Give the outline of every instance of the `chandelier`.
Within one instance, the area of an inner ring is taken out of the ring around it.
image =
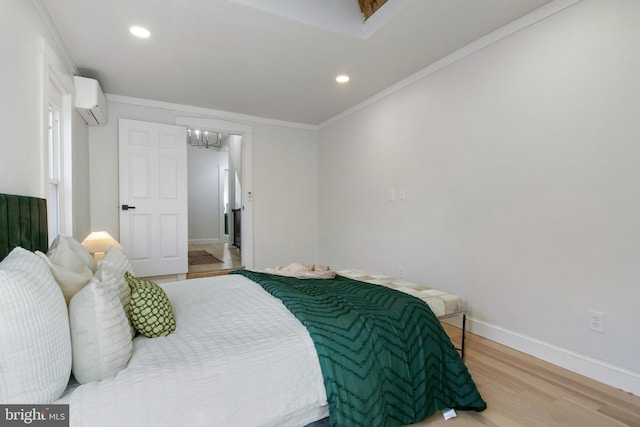
[[[213,132],[205,130],[187,128],[187,143],[192,146],[200,148],[215,148],[219,150],[222,146],[222,134],[218,132]]]

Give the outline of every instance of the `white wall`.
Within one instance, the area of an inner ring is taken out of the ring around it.
[[[244,193],[253,189],[253,194],[264,193],[264,202],[258,202],[255,197],[253,202],[254,233],[253,268],[271,267],[275,262],[285,263],[301,260],[312,263],[317,261],[317,205],[316,186],[315,131],[269,123],[265,119],[255,123],[244,121],[243,126],[253,126],[252,183],[242,183]],[[94,229],[104,229],[114,236],[119,236],[118,173],[118,143],[117,139],[118,117],[171,124],[175,123],[175,117],[202,116],[203,109],[198,109],[200,114],[190,114],[191,107],[142,101],[138,104],[109,101],[109,121],[105,127],[90,127],[90,148],[91,194],[96,195],[91,200],[91,221]],[[243,223],[243,231],[248,228]]]
[[[0,16],[0,54],[3,58],[0,70],[0,142],[2,155],[0,157],[0,192],[43,197],[43,185],[42,165],[40,159],[42,152],[42,110],[43,62],[42,46],[43,39],[48,36],[38,13],[31,1],[17,0],[3,0]]]
[[[408,279],[462,294],[467,298],[476,331],[640,395],[640,336],[635,325],[640,324],[640,197],[640,8],[638,0],[585,0],[438,71],[353,114],[322,127],[318,134],[320,258],[336,267],[360,267],[398,276],[402,265]],[[588,310],[605,312],[605,334],[588,331]],[[399,189],[406,189],[406,201],[397,200]],[[390,188],[395,190],[395,201],[388,201]]]
[[[47,30],[47,26],[32,1],[16,0],[2,0],[2,12],[0,16],[0,54],[2,58],[0,69],[0,160],[0,192],[41,197],[46,197],[43,185],[45,179],[43,167],[45,124],[43,97],[45,74],[44,55],[45,47],[64,64],[64,52]],[[73,211],[74,220],[72,234],[78,239],[83,239],[90,231],[89,208],[88,142],[86,126],[75,112],[72,117],[73,147],[72,157],[73,169]],[[58,69],[61,78],[72,79],[73,70],[67,65],[65,69]]]
[[[90,234],[93,229],[91,228],[90,207],[90,185],[89,154],[89,134],[88,127],[78,113],[74,112],[72,137],[73,151],[72,156],[73,208],[73,237],[80,242]]]
[[[254,129],[253,160],[254,238],[256,266],[260,268],[287,265],[292,262],[319,263],[317,242],[318,222],[316,140],[315,131],[277,127],[261,126]]]

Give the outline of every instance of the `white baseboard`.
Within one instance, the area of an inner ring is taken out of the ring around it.
[[[194,244],[192,245],[203,244],[210,244],[223,242],[225,240],[223,240],[219,238],[212,238],[208,239],[190,239],[188,240],[188,244]]]
[[[145,279],[152,281],[156,283],[170,283],[178,281],[182,281],[186,280],[186,273],[182,273],[180,274],[169,275],[161,276],[155,276],[145,277]]]
[[[520,351],[595,380],[624,391],[640,396],[640,373],[621,367],[542,341],[468,317],[468,330],[475,334]]]

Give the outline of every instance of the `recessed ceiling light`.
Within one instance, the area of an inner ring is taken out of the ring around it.
[[[150,31],[145,28],[137,26],[133,26],[130,28],[130,32],[134,35],[141,38],[146,38],[150,37]]]
[[[345,83],[349,81],[350,79],[351,78],[347,75],[338,75],[336,78],[336,82],[341,83]]]

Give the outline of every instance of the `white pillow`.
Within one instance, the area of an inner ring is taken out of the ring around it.
[[[130,289],[124,277],[126,272],[128,272],[134,275],[134,271],[132,266],[125,253],[117,248],[111,247],[106,253],[104,257],[97,263],[98,269],[96,272],[106,269],[112,272],[116,277],[116,283],[112,285],[120,298],[128,319],[129,317],[129,307],[131,295]],[[135,330],[132,326],[131,329],[132,336],[135,336]]]
[[[113,269],[108,264],[104,264],[97,268],[94,278],[97,280],[105,287],[111,290],[119,298],[128,322],[130,323],[130,312],[129,312],[131,297],[131,290],[123,274],[119,276],[119,272]],[[131,337],[134,337],[136,332],[133,326],[131,324],[130,329]]]
[[[0,264],[0,402],[4,404],[12,403],[33,404],[52,403],[60,397],[66,388],[71,372],[71,348],[67,308],[60,288],[56,283],[47,264],[40,258],[27,250],[17,247]]]
[[[92,272],[96,271],[97,267],[96,263],[92,255],[77,241],[71,236],[59,235],[52,243],[47,254],[52,257],[52,252],[55,252],[59,246],[60,240],[66,240],[66,246],[75,253]]]
[[[131,297],[131,291],[123,274],[121,277],[119,272],[105,265],[101,265],[97,270],[94,276],[104,286],[108,288],[117,295],[124,309],[125,313],[128,313]]]
[[[62,290],[65,299],[68,304],[72,297],[77,292],[89,282],[93,276],[93,272],[76,253],[71,247],[67,239],[60,239],[58,238],[47,254],[38,251],[35,253],[47,262],[55,279]]]
[[[112,270],[119,277],[124,277],[124,273],[128,272],[135,276],[133,268],[130,262],[124,253],[124,252],[111,246],[104,256],[97,264],[98,268],[102,267],[106,267]]]
[[[127,365],[132,353],[132,339],[129,323],[120,300],[116,293],[94,276],[91,282],[76,294],[72,299],[69,305],[70,326],[73,357],[72,371],[77,381],[82,384],[114,376]],[[112,280],[114,276],[109,271],[104,271],[100,276],[106,281]]]

